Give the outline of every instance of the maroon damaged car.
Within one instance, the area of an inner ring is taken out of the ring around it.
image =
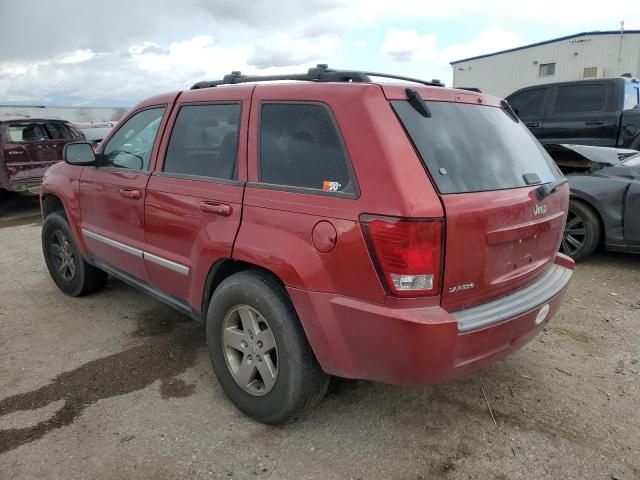
[[[62,160],[64,146],[71,142],[85,140],[84,136],[81,132],[68,122],[58,119],[26,118],[2,118],[0,122],[0,197],[8,192],[6,191],[38,196],[44,172],[51,165]]]

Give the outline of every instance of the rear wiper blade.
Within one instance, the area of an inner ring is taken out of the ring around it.
[[[552,193],[556,191],[557,188],[569,181],[565,178],[549,183],[539,186],[536,190],[536,194],[538,201],[543,199]]]
[[[431,113],[428,107],[420,95],[415,89],[411,88],[406,88],[405,91],[409,104],[419,113],[424,117],[429,118],[431,117]]]

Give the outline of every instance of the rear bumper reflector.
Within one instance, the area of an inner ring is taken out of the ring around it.
[[[542,275],[530,285],[513,293],[495,300],[467,309],[451,313],[458,322],[458,332],[463,333],[473,331],[503,322],[543,305],[564,289],[572,279],[573,271],[555,263]]]

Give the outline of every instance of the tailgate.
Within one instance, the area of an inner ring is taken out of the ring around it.
[[[554,260],[559,247],[565,220],[568,191],[566,184],[540,202],[536,199],[535,188],[521,188],[509,190],[471,193],[441,196],[446,214],[446,245],[442,303],[443,308],[454,311],[473,306],[507,294],[526,285],[543,273]]]
[[[539,277],[553,262],[561,240],[568,204],[568,185],[562,185],[540,200],[535,193],[542,184],[554,184],[564,177],[544,149],[512,111],[482,101],[472,104],[461,101],[423,101],[427,108],[421,107],[411,100],[392,100],[391,104],[404,127],[438,192],[445,211],[445,258],[443,274],[442,306],[450,311],[464,309],[510,293]]]

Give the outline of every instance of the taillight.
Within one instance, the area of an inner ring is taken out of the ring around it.
[[[374,263],[383,283],[392,295],[403,296],[436,295],[440,292],[443,239],[443,227],[441,219],[409,219],[364,215],[360,217],[362,228]]]

